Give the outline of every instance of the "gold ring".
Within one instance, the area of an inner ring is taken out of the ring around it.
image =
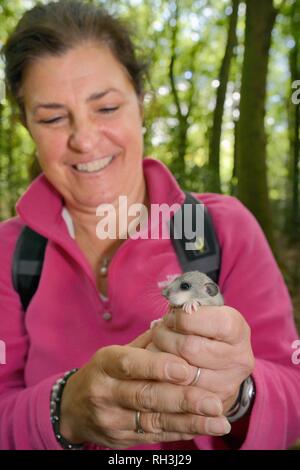
[[[190,384],[188,385],[194,386],[192,385],[196,385],[199,379],[201,373],[201,369],[202,368],[198,367],[194,378]]]
[[[135,421],[136,427],[135,432],[139,434],[144,434],[145,432],[141,425],[141,421],[140,420],[141,416],[141,412],[140,411],[136,411],[135,416]]]

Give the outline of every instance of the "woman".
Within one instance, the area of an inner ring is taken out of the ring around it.
[[[158,287],[181,271],[169,239],[124,239],[123,234],[103,240],[97,236],[97,207],[109,203],[118,217],[124,215],[119,196],[125,197],[128,205],[143,204],[149,209],[154,204],[183,204],[184,194],[166,168],[157,161],[143,158],[142,119],[143,113],[142,66],[136,59],[133,47],[123,25],[98,8],[79,1],[62,1],[35,7],[26,13],[4,47],[7,87],[20,109],[23,123],[34,140],[43,175],[36,179],[17,204],[18,217],[4,222],[0,228],[2,269],[0,274],[1,336],[7,347],[7,364],[0,367],[0,447],[6,449],[118,448],[155,449],[287,448],[300,434],[299,399],[300,369],[291,362],[292,344],[297,337],[286,287],[260,229],[248,211],[235,199],[217,195],[200,195],[212,215],[222,250],[220,285],[227,307],[201,307],[201,315],[188,316],[179,310],[174,318],[166,315],[163,321],[150,331],[149,322],[161,316],[167,307]],[[11,265],[16,242],[24,223],[46,237],[48,241],[40,285],[25,314],[11,280]],[[249,383],[257,389],[243,405]],[[151,341],[160,353],[146,349]],[[244,227],[245,238],[238,229]]]

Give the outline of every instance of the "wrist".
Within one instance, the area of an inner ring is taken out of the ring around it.
[[[69,390],[71,387],[72,376],[64,388],[61,400],[60,419],[60,433],[66,440],[71,442],[75,444],[79,444],[83,442],[83,438],[79,435],[78,431],[81,427],[76,424],[76,420],[74,416],[74,404],[72,403],[72,399],[69,399]]]
[[[79,369],[73,369],[65,374],[62,378],[58,379],[52,389],[51,398],[51,409],[50,414],[54,433],[57,440],[64,449],[76,450],[82,448],[83,444],[78,436],[75,436],[72,431],[72,427],[70,424],[70,418],[71,414],[68,411],[66,396],[65,391],[66,385],[71,377]]]

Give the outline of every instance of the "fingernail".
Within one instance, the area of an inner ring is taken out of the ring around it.
[[[221,402],[215,398],[208,397],[202,400],[201,409],[205,414],[210,415],[214,415],[219,416],[222,414],[223,410]]]
[[[188,371],[185,365],[176,363],[168,363],[166,366],[166,372],[169,379],[178,380],[184,380],[188,378]]]
[[[224,435],[229,433],[231,429],[231,425],[230,424],[227,420],[226,418],[207,418],[206,423],[206,430],[208,434],[215,435]]]

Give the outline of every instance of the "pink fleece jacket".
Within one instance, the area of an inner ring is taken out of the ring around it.
[[[160,284],[181,271],[170,240],[126,240],[116,254],[109,268],[108,281],[109,299],[103,300],[99,295],[92,270],[76,243],[72,238],[62,217],[63,200],[42,174],[31,185],[16,206],[19,216],[0,224],[0,340],[6,343],[6,364],[0,364],[0,449],[61,449],[53,433],[49,415],[49,401],[51,388],[56,379],[73,367],[80,367],[88,361],[98,348],[113,344],[126,344],[149,327],[151,321],[161,317],[167,306],[160,293]],[[300,436],[300,365],[294,364],[292,343],[298,338],[293,319],[291,303],[284,282],[260,228],[252,215],[235,198],[213,194],[204,194],[199,196],[211,213],[222,251],[222,264],[219,284],[227,305],[232,306],[242,313],[252,330],[252,344],[257,363],[253,375],[256,386],[256,397],[247,428],[243,430],[245,437],[240,449],[286,449]],[[25,315],[11,281],[12,256],[17,238],[24,223],[49,238],[39,287]],[[173,177],[164,165],[153,159],[144,159],[144,171],[151,203],[183,203],[184,195]],[[139,446],[135,449],[224,449],[230,447],[226,438],[201,436],[193,441]],[[92,444],[85,447],[92,450],[98,447]]]

